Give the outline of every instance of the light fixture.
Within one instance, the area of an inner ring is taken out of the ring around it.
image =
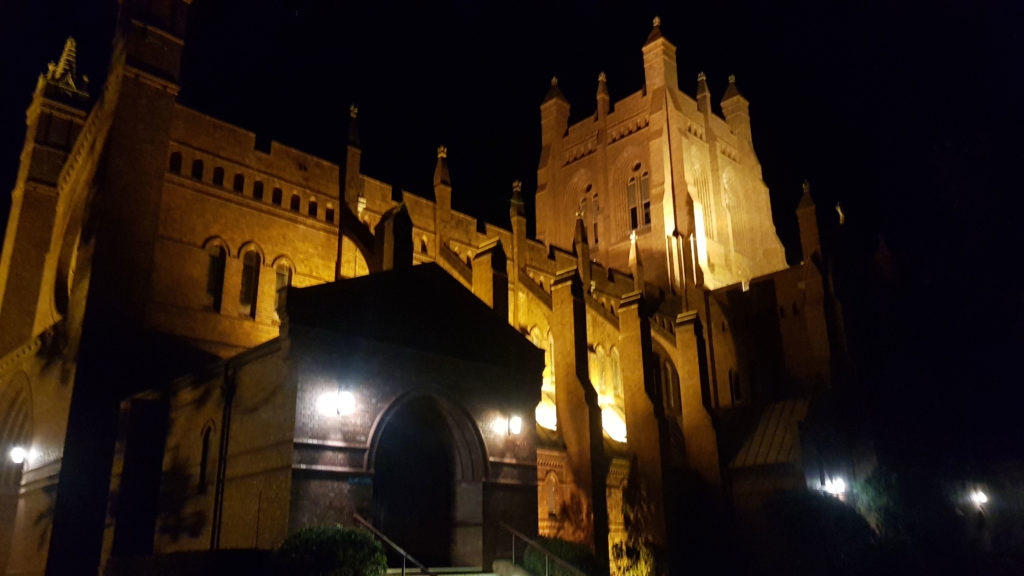
[[[510,435],[516,435],[520,434],[522,427],[522,421],[521,417],[517,416],[512,416],[508,422],[508,431]]]
[[[21,465],[26,462],[30,462],[37,457],[38,453],[33,449],[27,449],[21,446],[14,446],[9,452],[9,459],[15,464]]]
[[[318,413],[325,416],[334,416],[338,415],[345,416],[351,415],[355,412],[356,404],[355,397],[353,393],[349,391],[332,391],[321,394],[317,399],[316,404]]]
[[[535,415],[537,424],[546,429],[551,430],[557,430],[557,411],[555,405],[549,400],[545,399],[538,404],[535,410]]]
[[[983,491],[979,490],[974,490],[970,495],[970,499],[976,506],[980,508],[989,501],[988,497]]]
[[[839,477],[835,477],[826,479],[823,489],[826,493],[837,497],[847,492],[847,487],[843,478]]]
[[[502,435],[507,434],[509,425],[508,421],[504,416],[498,415],[492,420],[491,425],[492,431],[497,434]]]

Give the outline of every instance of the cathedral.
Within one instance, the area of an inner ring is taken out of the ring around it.
[[[798,428],[815,396],[829,389],[844,348],[840,313],[820,246],[816,209],[807,186],[797,209],[803,261],[790,267],[772,222],[769,192],[753,147],[748,102],[731,76],[715,115],[707,79],[698,75],[693,96],[677,75],[676,49],[656,20],[642,48],[644,84],[613,104],[604,74],[597,78],[592,114],[570,126],[570,105],[554,78],[540,105],[541,139],[535,214],[526,214],[521,184],[511,182],[509,230],[453,210],[454,183],[444,146],[438,149],[431,200],[362,174],[357,108],[352,107],[343,165],[279,144],[260,145],[253,133],[179,104],[180,68],[189,0],[122,1],[107,78],[87,86],[77,65],[73,38],[35,86],[0,264],[0,570],[8,574],[128,573],[123,559],[207,550],[272,549],[294,530],[321,524],[371,525],[432,566],[476,567],[485,571],[509,553],[507,528],[587,544],[601,562],[628,536],[622,494],[633,481],[649,502],[648,537],[664,554],[668,573],[683,573],[681,558],[716,544],[713,517],[750,508],[774,490],[807,486]]]

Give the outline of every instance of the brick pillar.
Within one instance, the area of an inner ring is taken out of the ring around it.
[[[600,411],[596,392],[590,382],[588,365],[586,312],[581,281],[576,269],[559,273],[552,285],[552,307],[551,326],[554,342],[553,354],[556,379],[556,403],[559,432],[566,445],[569,468],[583,501],[587,517],[580,519],[585,533],[592,535],[588,544],[593,546],[599,565],[606,566],[608,555],[608,518],[605,497],[605,463]]]

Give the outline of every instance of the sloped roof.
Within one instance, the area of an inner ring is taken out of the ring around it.
[[[396,270],[311,287],[288,289],[287,314],[291,329],[309,326],[483,363],[539,372],[543,369],[543,354],[502,318],[436,264],[429,263],[402,270]]]
[[[770,404],[764,408],[755,430],[747,439],[736,456],[730,464],[730,468],[742,468],[778,464],[797,463],[799,456],[798,424],[806,417],[809,401],[805,399],[793,399]]]

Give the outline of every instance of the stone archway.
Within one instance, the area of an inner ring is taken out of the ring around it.
[[[415,558],[429,566],[482,566],[483,536],[483,486],[485,454],[480,436],[473,421],[462,408],[450,401],[426,394],[410,394],[395,401],[385,412],[375,427],[368,457],[374,474],[372,507],[375,526]],[[401,558],[391,557],[391,561],[395,566]]]

